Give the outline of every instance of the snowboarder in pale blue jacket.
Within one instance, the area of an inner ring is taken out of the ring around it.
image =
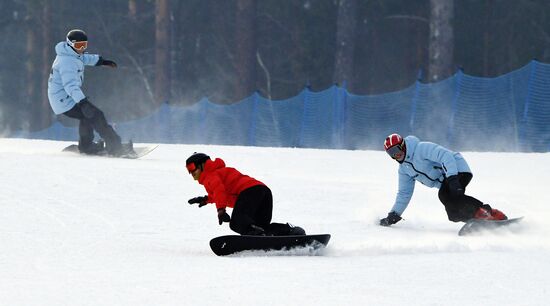
[[[401,216],[407,207],[412,197],[416,180],[426,186],[439,189],[439,199],[445,207],[449,220],[455,222],[464,222],[472,218],[494,220],[508,219],[502,212],[486,204],[471,196],[465,195],[465,190],[473,176],[467,162],[460,153],[452,151],[432,142],[421,142],[416,136],[408,136],[404,139],[398,134],[391,134],[385,139],[384,148],[389,155],[400,164],[398,172],[399,177],[397,197],[393,206],[387,217],[380,220],[380,225],[387,226],[394,224],[401,220]]]
[[[119,156],[131,154],[133,150],[131,144],[121,144],[121,138],[107,122],[102,111],[90,102],[81,89],[84,77],[84,66],[105,66],[116,68],[116,62],[105,59],[98,55],[84,53],[88,45],[88,37],[84,31],[76,29],[68,32],[66,40],[57,44],[55,48],[56,57],[53,63],[48,83],[48,96],[50,104],[55,114],[61,114],[79,120],[79,152],[93,154],[106,150],[108,154]],[[106,143],[104,148],[102,142],[94,143],[94,129]]]

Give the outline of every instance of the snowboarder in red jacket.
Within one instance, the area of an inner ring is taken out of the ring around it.
[[[263,183],[253,178],[243,174],[231,167],[227,167],[222,159],[218,158],[211,160],[209,156],[203,153],[195,153],[186,160],[186,166],[188,171],[198,183],[204,186],[209,195],[196,197],[189,200],[188,204],[197,204],[201,207],[209,203],[215,203],[217,210],[218,221],[220,225],[224,222],[229,222],[232,230],[242,235],[305,235],[305,231],[301,228],[287,223],[271,223],[273,203],[271,190]],[[228,207],[233,209],[231,218],[226,211]]]

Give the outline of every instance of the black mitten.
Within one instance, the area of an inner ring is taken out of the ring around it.
[[[96,66],[108,66],[116,69],[117,65],[114,61],[106,59],[103,59],[101,56],[96,64]]]
[[[221,208],[219,209],[218,210],[218,217],[219,225],[222,225],[223,222],[230,222],[230,217],[227,213],[225,209],[226,208]]]
[[[393,212],[388,213],[388,215],[387,217],[380,220],[380,225],[383,226],[389,226],[396,223],[402,219],[398,214],[392,211]]]
[[[191,204],[199,204],[198,206],[199,208],[206,205],[207,204],[208,196],[198,196],[200,197],[195,197],[191,199],[188,200],[188,203]]]

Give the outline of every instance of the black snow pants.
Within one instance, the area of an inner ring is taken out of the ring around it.
[[[260,227],[264,230],[266,235],[287,235],[292,228],[287,224],[277,223],[271,223],[273,204],[272,192],[266,185],[258,185],[249,188],[241,192],[237,198],[231,215],[230,228],[234,231],[242,235],[250,234],[251,231],[256,231],[250,226],[253,225]]]
[[[438,197],[445,207],[449,220],[455,222],[465,221],[473,217],[478,208],[484,206],[484,203],[475,198],[467,195],[458,196],[454,197],[450,194],[447,180],[445,179],[442,184],[441,188],[439,190]],[[464,190],[471,180],[473,176],[472,173],[462,172],[458,173],[459,181]]]
[[[102,111],[94,105],[88,101],[78,102],[72,109],[62,114],[72,118],[79,120],[79,150],[82,152],[88,152],[93,145],[94,135],[94,129],[105,142],[107,151],[111,153],[115,152],[121,148],[121,138],[107,122],[105,117]]]

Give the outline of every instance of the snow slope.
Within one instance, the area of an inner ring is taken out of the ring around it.
[[[69,143],[37,140],[0,139],[0,305],[412,305],[547,305],[550,297],[550,195],[547,191],[550,174],[550,154],[463,153],[475,174],[467,192],[502,210],[510,216],[526,216],[518,231],[474,237],[458,237],[456,233],[461,225],[447,221],[443,207],[437,199],[437,190],[419,185],[402,221],[391,228],[379,227],[376,222],[392,207],[397,185],[397,165],[381,151],[351,151],[190,145],[163,145],[142,160],[129,160],[82,156],[59,152]],[[268,256],[261,252],[232,257],[215,257],[208,247],[209,238],[231,233],[227,225],[219,226],[213,206],[199,207],[187,205],[187,199],[204,194],[204,190],[186,173],[184,161],[193,151],[203,151],[266,183],[274,193],[274,221],[290,222],[303,227],[310,233],[332,233],[332,240],[324,252],[309,257],[304,250],[294,252],[292,256]]]

